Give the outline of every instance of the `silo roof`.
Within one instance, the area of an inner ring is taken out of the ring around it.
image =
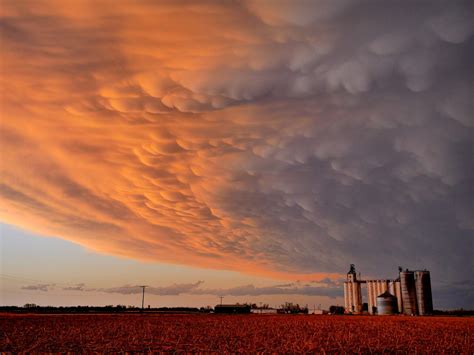
[[[388,291],[385,291],[385,292],[381,294],[378,296],[376,297],[379,298],[397,298]]]

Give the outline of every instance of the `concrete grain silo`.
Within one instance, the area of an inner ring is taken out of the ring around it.
[[[345,304],[344,305],[346,312],[348,312],[352,310],[352,283],[346,282],[344,282],[344,300]]]
[[[417,306],[416,288],[415,281],[415,276],[413,271],[406,270],[404,271],[400,271],[400,277],[401,289],[403,308],[403,313],[407,315],[418,315]]]
[[[367,280],[366,283],[367,288],[368,308],[369,313],[372,314],[376,313],[376,298],[377,294],[376,293],[375,286],[376,282],[372,280]]]
[[[397,298],[389,292],[387,291],[376,297],[378,298],[377,299],[377,311],[378,315],[393,315],[397,313],[398,313],[398,311]]]
[[[432,314],[433,310],[433,306],[431,289],[430,272],[426,270],[420,271],[415,271],[415,275],[416,281],[415,280],[416,288],[416,293],[418,312],[421,315]]]
[[[398,312],[400,312],[401,313],[403,309],[402,296],[401,289],[401,285],[400,280],[391,280],[389,284],[389,292],[397,298],[397,304]]]

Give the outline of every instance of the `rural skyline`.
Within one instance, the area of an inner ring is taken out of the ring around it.
[[[397,266],[431,271],[434,309],[474,308],[473,250],[474,216],[473,14],[471,1],[287,1],[283,0],[199,1],[58,0],[18,1],[0,1],[0,249],[0,304],[9,305],[141,304],[141,285],[147,285],[145,304],[153,306],[214,306],[222,295],[225,302],[261,302],[276,306],[288,301],[322,307],[344,303],[342,287],[350,264],[356,264],[363,278],[395,278]]]

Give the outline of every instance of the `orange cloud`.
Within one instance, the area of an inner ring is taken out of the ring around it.
[[[56,235],[101,252],[154,261],[162,261],[266,274],[278,278],[312,279],[338,275],[353,250],[349,235],[367,236],[366,245],[376,245],[379,225],[396,226],[386,235],[396,235],[398,226],[409,221],[404,203],[427,200],[424,190],[414,187],[405,198],[384,210],[378,207],[386,199],[384,187],[374,184],[374,192],[365,191],[376,169],[387,164],[397,183],[413,176],[433,176],[450,185],[463,180],[463,173],[453,164],[430,163],[435,159],[408,137],[388,137],[387,128],[409,125],[397,116],[386,123],[379,113],[392,112],[395,98],[404,97],[407,108],[428,114],[433,100],[430,92],[420,104],[409,97],[415,91],[429,90],[435,78],[430,68],[436,68],[427,46],[425,53],[406,54],[409,43],[394,46],[381,35],[376,41],[360,33],[358,52],[347,44],[334,25],[348,22],[343,16],[354,4],[304,1],[293,6],[286,2],[244,1],[240,2],[200,1],[67,1],[42,0],[21,2],[9,1],[2,3],[1,106],[1,219],[48,235]],[[469,31],[460,25],[458,32],[447,36],[442,22],[436,22],[436,31],[420,28],[419,22],[409,22],[421,42],[427,36],[440,45],[451,39],[463,44]],[[364,96],[386,79],[388,89],[400,84],[384,101]],[[463,101],[456,108],[442,107],[453,119],[467,125]],[[358,203],[361,191],[374,203],[365,210]],[[378,150],[379,133],[395,146]],[[398,163],[405,151],[413,154],[417,162]],[[447,193],[444,185],[436,189],[440,199]],[[393,66],[401,69],[392,83]],[[367,161],[353,163],[367,156]],[[459,216],[467,223],[462,210]]]

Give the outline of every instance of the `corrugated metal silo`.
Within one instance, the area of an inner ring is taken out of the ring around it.
[[[417,315],[417,307],[416,290],[414,272],[407,270],[400,272],[400,277],[402,298],[403,308],[403,313],[407,315]]]
[[[392,315],[397,313],[398,311],[397,302],[397,298],[391,294],[387,291],[376,297],[378,298],[377,299],[377,313],[380,315]]]
[[[418,311],[420,315],[431,314],[433,311],[432,295],[431,288],[430,276],[430,272],[426,270],[421,271],[415,271],[416,282],[415,280],[416,286],[416,292]]]
[[[351,313],[355,312],[354,287],[355,289],[356,283],[350,282],[346,282],[344,283],[345,287],[345,292],[347,292],[345,299],[345,310],[347,313]]]

